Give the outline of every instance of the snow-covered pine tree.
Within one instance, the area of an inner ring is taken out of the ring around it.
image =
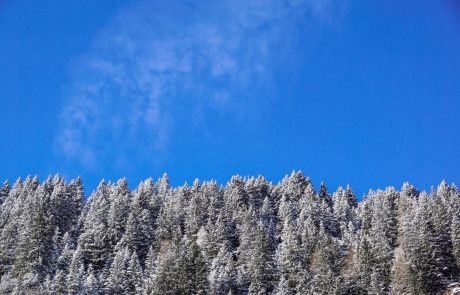
[[[357,205],[357,201],[355,196],[353,192],[349,186],[345,190],[340,187],[338,189],[332,196],[333,204],[333,211],[337,224],[337,229],[339,236],[345,239],[352,239],[349,237],[355,233],[349,231],[356,227],[355,209]]]
[[[85,274],[84,259],[82,251],[79,245],[73,253],[72,259],[70,264],[68,268],[68,272],[66,281],[67,283],[67,291],[69,295],[77,295],[81,292],[85,278]],[[92,265],[90,264],[90,265],[92,269]]]
[[[453,219],[453,209],[455,208],[452,203],[451,196],[451,189],[444,179],[435,191],[433,188],[432,197],[432,204],[433,224],[436,238],[437,250],[439,253],[439,258],[441,259],[438,263],[442,266],[441,271],[443,272],[443,276],[451,280],[455,278],[453,277],[458,271],[453,253],[453,247],[451,237],[452,233],[451,226]]]
[[[10,189],[10,185],[8,181],[5,181],[2,186],[0,190],[0,216],[2,211],[1,207],[4,202],[5,202],[9,195]]]
[[[13,267],[13,275],[21,281],[20,292],[32,293],[40,289],[41,283],[50,272],[50,263],[52,255],[53,246],[52,244],[54,231],[50,211],[50,195],[42,185],[36,191],[29,191],[25,201],[25,210],[27,214],[22,215],[21,226],[19,230],[18,243],[15,252]]]
[[[276,294],[296,294],[299,290],[303,288],[303,284],[308,281],[308,271],[302,267],[302,254],[296,222],[292,218],[291,214],[286,214],[282,231],[281,232],[281,241],[277,248],[276,257],[276,265],[280,282],[277,289]]]
[[[178,262],[179,266],[177,274],[178,278],[177,278],[180,285],[179,294],[207,294],[208,290],[208,283],[207,279],[208,275],[208,271],[206,263],[200,250],[194,238],[184,235],[180,244],[180,249],[181,255]]]
[[[269,234],[260,223],[256,227],[256,242],[248,267],[249,268],[250,284],[248,294],[270,294],[275,290],[276,282],[276,271],[274,246],[272,244],[272,240]]]
[[[108,214],[108,229],[110,236],[111,242],[111,246],[114,247],[120,240],[125,232],[129,215],[131,208],[131,198],[132,196],[127,183],[126,179],[120,179],[115,185],[111,187],[109,195],[110,203],[110,208]]]
[[[28,191],[31,193],[28,183],[24,183],[20,178],[15,183],[8,197],[4,202],[2,206],[2,210],[0,212],[0,277],[5,275],[11,272],[12,267],[15,254],[15,250],[18,239],[18,234],[21,223],[21,218],[24,208],[24,201],[25,197],[23,193],[24,191]],[[12,277],[8,276],[8,280]],[[29,182],[30,178],[28,178]]]
[[[112,262],[106,284],[107,289],[109,294],[132,295],[140,294],[142,291],[142,278],[143,276],[136,252],[131,252],[128,247],[118,249]]]
[[[432,209],[432,203],[427,194],[422,191],[418,200],[414,201],[413,207],[409,214],[406,215],[405,226],[405,250],[411,267],[412,281],[412,288],[411,292],[417,294],[434,294],[440,291],[447,282],[447,278],[444,274],[442,262],[441,252],[433,223]]]
[[[233,256],[228,250],[226,245],[222,245],[216,257],[212,261],[208,278],[209,284],[209,293],[219,295],[233,294],[237,294],[237,278],[236,269]]]
[[[184,294],[207,294],[208,290],[207,267],[199,248],[194,240],[184,235],[182,238],[176,234],[171,242],[163,246],[159,254],[157,264],[152,282],[146,287],[145,294],[176,294],[180,295]]]
[[[91,263],[97,273],[105,267],[112,255],[113,231],[109,229],[109,215],[111,204],[109,195],[112,185],[107,185],[103,180],[89,199],[88,204],[89,207],[84,219],[83,224],[82,232],[78,239],[78,245],[81,250],[80,254],[86,267]]]
[[[310,266],[310,270],[313,274],[312,289],[314,294],[338,294],[342,293],[340,287],[344,284],[340,284],[341,280],[340,276],[342,264],[343,254],[341,252],[341,248],[338,242],[335,238],[328,234],[323,225],[321,225],[319,230],[317,246],[312,256],[312,261]]]
[[[369,238],[372,254],[372,271],[371,275],[375,282],[371,286],[372,292],[376,294],[388,294],[389,292],[391,265],[393,265],[394,253],[398,229],[397,226],[397,215],[398,193],[392,188],[388,188],[384,191],[379,191],[371,193],[372,203],[373,208],[372,213],[372,225],[369,231]]]
[[[81,292],[82,295],[98,295],[105,294],[104,290],[98,277],[94,272],[92,265],[89,265],[88,269],[87,269]]]

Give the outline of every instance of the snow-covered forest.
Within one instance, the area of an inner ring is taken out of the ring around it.
[[[406,182],[399,191],[391,187],[384,190],[370,191],[360,203],[350,187],[330,191],[323,182],[316,187],[300,172],[294,172],[275,185],[262,178],[243,178],[235,175],[224,187],[214,181],[171,187],[166,174],[156,182],[149,179],[130,189],[125,179],[112,183],[101,182],[93,194],[86,199],[81,180],[77,179],[68,183],[59,176],[41,182],[32,177],[3,185],[0,192],[0,294],[441,294],[458,281],[460,272],[460,194],[456,186],[443,182],[429,192],[421,192]]]

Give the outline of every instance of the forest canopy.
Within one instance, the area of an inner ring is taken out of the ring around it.
[[[59,176],[51,177],[40,183],[37,177],[4,184],[0,190],[0,294],[296,294],[441,294],[449,290],[454,293],[460,272],[460,194],[456,186],[443,182],[429,192],[419,191],[409,183],[404,183],[399,191],[393,187],[369,192],[360,202],[350,187],[339,187],[335,192],[329,191],[324,182],[315,188],[310,179],[299,172],[294,172],[276,185],[262,178],[233,176],[225,186],[220,186],[214,181],[171,187],[166,174],[157,181],[147,179],[131,190],[125,178],[114,183],[102,181],[89,197],[85,197],[81,178],[68,182]]]

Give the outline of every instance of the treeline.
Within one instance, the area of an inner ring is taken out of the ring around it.
[[[213,181],[172,188],[166,174],[156,182],[148,179],[131,191],[125,178],[113,184],[102,181],[90,197],[86,200],[81,179],[68,182],[57,176],[40,183],[36,177],[17,181],[11,187],[7,181],[0,190],[0,294],[319,294],[440,294],[458,280],[460,264],[460,195],[457,187],[443,182],[429,193],[419,191],[406,182],[399,191],[393,188],[369,192],[360,203],[350,187],[338,189],[331,194],[322,182],[316,191],[310,179],[296,171],[275,185],[262,178],[243,178],[235,175],[223,188]]]

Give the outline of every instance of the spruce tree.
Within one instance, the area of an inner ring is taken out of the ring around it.
[[[136,252],[132,252],[126,247],[117,251],[117,252],[112,263],[108,277],[106,286],[107,286],[109,293],[113,294],[128,295],[133,295],[141,293],[143,288],[142,285],[142,278],[143,276],[142,271]]]
[[[321,225],[318,236],[318,243],[312,258],[311,271],[313,274],[313,278],[312,287],[314,294],[339,294],[340,292],[339,286],[342,261],[341,251],[340,246],[333,236],[328,235],[323,226]]]
[[[34,290],[39,288],[39,284],[46,276],[50,271],[49,266],[52,255],[52,245],[54,230],[52,225],[49,202],[50,202],[50,197],[44,188],[40,187],[35,192],[31,192],[26,199],[26,209],[30,214],[22,216],[22,227],[20,228],[17,247],[15,253],[13,268],[14,275],[20,279],[26,281],[26,277],[29,282],[21,286],[22,290]]]
[[[208,278],[210,286],[209,285],[209,290],[211,294],[224,295],[237,292],[236,269],[234,259],[232,253],[229,252],[226,245],[222,245],[216,257],[212,261]]]
[[[93,193],[88,202],[89,209],[84,218],[82,232],[78,239],[78,244],[81,249],[81,255],[85,266],[92,264],[96,272],[99,271],[107,264],[112,253],[113,231],[109,229],[109,221],[110,202],[109,193],[112,188],[112,184],[108,186],[104,181],[102,181],[95,192]]]
[[[98,277],[94,272],[92,265],[89,265],[88,269],[86,272],[86,278],[83,283],[81,295],[98,295],[105,294],[103,287],[102,287]]]
[[[9,195],[10,189],[10,185],[8,181],[5,181],[2,186],[0,190],[0,216],[2,211],[1,208],[1,207],[8,197]]]
[[[301,250],[295,222],[291,219],[290,215],[286,215],[286,219],[284,221],[284,225],[281,234],[281,242],[278,246],[276,254],[276,260],[280,283],[277,290],[277,294],[285,294],[288,292],[296,293],[300,286],[299,282],[303,281],[303,275],[306,271],[302,267]]]

